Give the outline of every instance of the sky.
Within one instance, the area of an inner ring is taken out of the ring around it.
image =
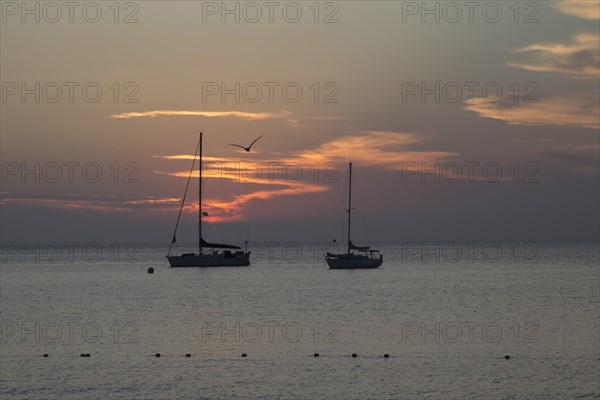
[[[0,134],[2,172],[0,209],[2,242],[112,241],[169,243],[201,130],[204,134],[203,207],[209,241],[327,241],[338,237],[347,193],[347,163],[352,162],[356,241],[471,240],[583,240],[599,238],[600,3],[596,0],[582,1],[413,2],[409,1],[265,2],[141,1],[133,2],[29,2],[1,1],[0,68],[2,87]],[[193,179],[178,236],[193,243],[197,238],[197,181]],[[228,144],[248,145],[262,134],[249,153]]]

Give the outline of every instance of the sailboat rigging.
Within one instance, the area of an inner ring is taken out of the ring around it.
[[[377,268],[382,265],[383,257],[378,250],[373,250],[368,246],[356,246],[351,239],[352,189],[352,163],[349,163],[349,177],[348,206],[347,235],[347,253],[327,253],[325,259],[330,269],[349,269],[372,268]]]
[[[202,217],[208,214],[202,211],[202,179],[203,133],[200,131],[198,145],[188,180],[171,243],[168,253],[166,257],[171,267],[202,267],[225,266],[250,266],[250,252],[242,251],[238,246],[226,244],[210,243],[203,239],[202,232]],[[198,172],[199,170],[198,211],[198,253],[184,253],[180,255],[171,255],[172,246],[176,241],[176,234],[192,174],[195,162],[196,155],[198,155],[199,163]]]

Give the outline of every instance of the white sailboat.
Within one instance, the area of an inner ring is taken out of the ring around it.
[[[185,201],[193,169],[196,156],[194,158],[183,199],[172,240],[168,253],[166,257],[171,267],[210,267],[225,266],[229,267],[238,266],[250,266],[250,252],[242,251],[240,247],[226,244],[210,243],[205,241],[202,236],[202,217],[208,215],[202,209],[202,132],[200,132],[198,145],[195,153],[199,156],[199,170],[198,215],[198,230],[199,234],[198,253],[184,253],[180,255],[171,255],[171,249],[176,240],[177,229]]]
[[[368,246],[357,246],[352,243],[351,237],[352,183],[352,163],[349,163],[349,177],[348,208],[346,211],[348,212],[347,241],[347,253],[327,253],[325,259],[330,269],[366,269],[377,268],[382,265],[383,257],[378,250],[373,250]]]

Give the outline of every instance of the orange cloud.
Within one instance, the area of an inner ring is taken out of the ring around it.
[[[506,98],[502,101],[492,103],[483,98],[477,98],[467,104],[465,110],[476,112],[482,117],[505,121],[512,125],[550,125],[569,126],[579,128],[600,129],[600,107],[597,101],[585,101],[580,99],[563,97],[545,98],[537,103],[515,103]]]
[[[263,185],[285,186],[294,183],[302,182],[301,177],[297,177],[290,176],[291,179],[275,178],[279,173],[272,172],[266,163],[255,162],[251,163],[245,162],[234,164],[230,160],[217,167],[208,167],[203,170],[203,181],[210,179],[217,179],[223,182],[245,183]],[[168,172],[155,170],[154,172],[159,174],[182,178],[188,178],[190,171],[180,171]],[[199,174],[197,170],[191,172],[191,177],[197,179]]]
[[[343,162],[352,161],[365,166],[377,167],[386,169],[397,170],[402,168],[402,163],[415,162],[436,162],[456,156],[458,153],[439,151],[426,151],[410,150],[409,147],[424,142],[424,139],[414,134],[388,131],[369,131],[360,134],[340,137],[325,143],[314,149],[294,154],[291,160],[310,163]]]
[[[315,162],[322,167],[328,163],[345,163],[352,161],[362,166],[393,170],[401,170],[403,163],[414,162],[436,163],[458,155],[458,153],[439,151],[422,151],[409,149],[426,141],[414,134],[386,131],[369,131],[356,134],[339,137],[324,143],[317,147],[289,154],[277,153],[278,158],[261,160],[253,159],[251,163],[246,159],[227,159],[211,156],[209,162],[217,163],[212,166],[207,165],[207,170],[203,171],[203,179],[219,179],[232,182],[268,186],[273,186],[269,190],[261,189],[244,194],[233,196],[230,200],[214,199],[206,199],[203,204],[210,215],[205,219],[210,222],[239,220],[244,217],[244,209],[252,200],[267,200],[276,197],[322,192],[331,189],[326,185],[318,185],[311,181],[312,173],[304,174],[304,178],[283,179],[282,173],[278,170],[276,178],[267,165],[298,167],[303,170],[314,168]],[[157,173],[184,178],[189,177],[189,169],[175,172],[154,171]],[[175,156],[154,156],[170,160],[193,159],[195,155],[177,155]],[[198,179],[198,171],[193,171],[192,176]],[[290,172],[291,176],[296,174],[295,167]],[[249,170],[248,176],[244,175],[247,165]],[[256,166],[262,172],[257,174]]]
[[[218,222],[225,221],[229,222],[239,220],[243,218],[242,208],[253,200],[267,200],[275,197],[297,195],[302,195],[327,191],[329,188],[322,185],[310,184],[298,182],[287,182],[286,187],[281,189],[269,190],[261,190],[234,196],[231,200],[227,201],[216,199],[207,199],[203,201],[204,209],[210,214],[204,219],[210,222]]]
[[[266,200],[276,197],[324,192],[330,190],[328,186],[312,183],[298,179],[283,179],[275,178],[275,174],[265,169],[263,163],[252,163],[252,164],[260,169],[255,170],[251,167],[249,172],[245,174],[245,167],[250,164],[242,162],[236,166],[230,161],[223,164],[221,169],[213,171],[203,171],[203,179],[217,179],[221,181],[254,185],[273,186],[270,190],[261,189],[233,196],[229,199],[209,198],[203,200],[203,210],[209,214],[204,220],[208,222],[229,222],[239,220],[244,217],[244,209],[252,200]],[[189,177],[189,171],[179,171],[173,172],[153,171],[162,174],[177,177],[185,178]],[[184,211],[190,213],[197,213],[197,204],[192,206],[185,206]],[[192,171],[192,177],[198,179],[198,171]]]
[[[559,0],[554,6],[557,10],[565,14],[578,17],[583,19],[594,20],[600,20],[600,3],[596,0]]]
[[[161,156],[152,156],[155,158],[159,158],[169,160],[191,160],[195,158],[197,159],[198,157],[193,155],[185,154],[179,154],[181,155]],[[217,157],[213,157],[203,156],[203,161],[210,162],[219,162],[226,159]]]
[[[287,111],[283,111],[279,113],[261,112],[256,113],[252,112],[232,111],[196,111],[174,110],[153,110],[155,111],[133,112],[129,112],[111,115],[108,117],[115,119],[146,118],[153,118],[161,116],[190,116],[213,117],[232,117],[250,120],[279,119],[287,119],[290,117],[291,113]]]
[[[331,189],[331,185],[315,183],[312,171],[296,177],[295,167],[291,169],[287,180],[280,170],[276,173],[266,165],[298,166],[302,170],[314,168],[314,162],[324,164],[330,162],[344,164],[351,160],[363,166],[387,169],[401,169],[401,162],[435,162],[458,155],[450,152],[409,150],[409,147],[420,144],[424,140],[415,135],[397,132],[371,131],[337,138],[324,143],[317,147],[300,152],[285,154],[278,153],[277,159],[253,160],[249,163],[247,159],[228,160],[218,157],[204,157],[204,161],[220,163],[217,170],[205,163],[207,170],[203,173],[204,179],[216,179],[245,184],[246,192],[224,198],[203,198],[203,211],[208,213],[206,222],[235,221],[244,218],[246,209],[251,202],[271,199],[284,196],[294,196],[324,192]],[[1,204],[28,204],[74,211],[81,210],[99,212],[125,212],[135,215],[144,216],[149,214],[166,213],[177,215],[182,199],[173,197],[155,197],[117,198],[113,196],[64,195],[60,196],[22,196],[5,193],[1,200]],[[191,199],[184,207],[184,212],[195,216],[198,211],[197,201]],[[179,154],[171,156],[155,156],[168,160],[192,160],[194,155]],[[171,172],[155,171],[157,173],[184,178],[189,177],[189,170]],[[198,178],[198,171],[193,171],[192,176]],[[260,173],[254,167],[260,167]]]
[[[585,78],[597,78],[600,74],[600,36],[595,34],[581,34],[575,36],[571,42],[566,44],[560,43],[534,44],[514,51],[517,53],[528,53],[534,55],[531,61],[522,63],[512,62],[508,64],[510,66],[536,72],[553,73],[564,74],[576,77]]]
[[[325,164],[329,162],[340,163],[346,163],[350,161],[366,166],[394,170],[402,169],[402,163],[415,162],[439,162],[457,156],[457,153],[442,151],[422,151],[409,149],[410,147],[424,143],[425,139],[415,134],[389,131],[368,131],[357,134],[342,136],[326,142],[315,148],[289,154],[277,153],[278,157],[274,159],[254,159],[250,162],[246,159],[242,159],[214,157],[203,157],[203,160],[215,167],[219,166],[218,171],[212,171],[212,175],[204,178],[226,178],[235,180],[235,163],[241,166],[253,164],[263,165],[268,163],[286,165],[312,166],[316,163]],[[171,160],[178,159],[192,160],[195,155],[175,155],[173,156],[153,156]],[[166,174],[181,177],[189,176],[189,171],[180,171]],[[272,183],[272,180],[259,180],[251,183]],[[197,171],[193,171],[193,176],[198,177]],[[160,171],[154,171],[158,173],[165,173]]]
[[[232,111],[208,111],[198,110],[194,111],[184,110],[152,110],[154,111],[133,112],[129,112],[109,115],[109,118],[116,119],[149,118],[154,118],[162,116],[191,116],[215,118],[223,118],[230,117],[248,120],[256,120],[281,119],[286,121],[290,127],[296,128],[307,127],[300,121],[331,121],[344,120],[344,117],[332,116],[309,116],[300,118],[294,117],[292,113],[288,111],[272,112],[254,112]]]

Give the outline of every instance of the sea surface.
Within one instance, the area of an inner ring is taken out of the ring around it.
[[[0,320],[2,331],[0,347],[0,397],[4,399],[549,399],[600,399],[599,291],[600,277],[598,244],[594,242],[406,242],[402,243],[374,243],[384,254],[384,266],[375,270],[328,270],[322,257],[327,245],[312,243],[251,243],[253,266],[242,268],[168,268],[163,245],[112,244],[99,247],[94,244],[4,244],[0,272]]]

